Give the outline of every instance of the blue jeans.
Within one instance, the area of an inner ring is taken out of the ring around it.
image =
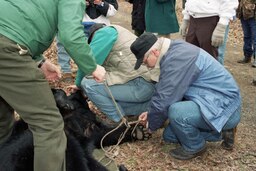
[[[182,101],[174,104],[169,107],[168,111],[168,115],[170,123],[165,129],[163,133],[163,137],[166,142],[180,143],[185,150],[191,152],[196,152],[202,148],[205,145],[206,141],[220,141],[222,138],[221,133],[214,130],[207,124],[202,116],[200,109],[198,105],[192,101]],[[240,118],[240,107],[229,119],[225,125],[223,130],[231,129],[238,125]]]
[[[247,20],[244,20],[242,17],[241,21],[244,37],[244,44],[243,49],[245,58],[246,57],[250,57],[253,55],[253,51],[255,54],[256,42],[256,20],[253,18],[251,18]]]
[[[94,22],[82,22],[82,24],[84,27],[84,32],[87,38],[89,37],[89,30],[92,25],[96,23]]]
[[[227,27],[225,31],[224,41],[222,45],[218,47],[218,58],[219,64],[220,62],[223,66],[224,64],[224,57],[226,49],[226,45],[229,31],[229,25],[227,25]]]
[[[123,84],[108,86],[113,96],[117,103],[118,107],[121,113],[120,115],[104,83],[98,83],[92,79],[88,79],[84,78],[81,83],[81,87],[84,92],[88,97],[103,113],[107,115],[108,118],[118,123],[121,119],[121,116],[130,115],[138,115],[148,110],[149,103],[152,96],[155,90],[154,84],[150,82],[146,81],[141,77],[140,77]]]
[[[58,61],[59,66],[60,64],[61,70],[65,73],[71,73],[70,57],[69,55],[66,51],[64,47],[58,40],[57,38],[57,45]],[[84,32],[86,36],[87,38],[88,36],[88,31],[90,27],[95,23],[93,22],[83,22],[82,24],[84,27]]]
[[[63,73],[71,73],[71,69],[70,58],[69,54],[67,53],[64,47],[58,40],[57,38],[57,49],[58,59],[58,63],[60,66]]]

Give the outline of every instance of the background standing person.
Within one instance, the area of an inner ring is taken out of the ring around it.
[[[85,7],[84,1],[77,0],[75,1],[66,0],[58,1],[47,0],[41,1],[30,0],[18,1],[6,0],[0,2],[0,144],[6,141],[11,136],[14,120],[14,111],[17,111],[22,119],[27,123],[33,135],[34,153],[34,171],[65,171],[65,161],[66,137],[63,128],[64,128],[63,119],[56,106],[56,104],[47,80],[54,81],[58,79],[61,75],[57,67],[51,64],[49,60],[43,58],[42,54],[51,44],[58,31],[60,41],[71,55],[82,71],[86,74],[92,74],[97,81],[103,81],[105,73],[104,68],[96,64],[90,48],[86,42],[81,23],[82,17]]]
[[[185,4],[185,8],[182,13],[184,15],[182,23],[180,27],[180,34],[185,38],[187,42],[191,43],[203,49],[213,56],[216,60],[218,57],[218,47],[223,44],[226,28],[230,20],[232,20],[235,15],[236,9],[238,5],[238,0],[222,0],[224,1],[218,0],[187,0]]]
[[[146,0],[145,15],[146,28],[146,32],[156,33],[158,36],[170,38],[170,33],[175,33],[179,31],[179,27],[176,14],[176,8],[175,10],[176,4],[176,0]]]
[[[109,18],[115,15],[118,9],[118,4],[116,0],[85,0],[86,6],[84,16],[82,22],[82,23],[84,27],[84,32],[87,38],[88,36],[88,31],[91,26],[96,23],[103,23],[109,26],[110,22]],[[71,69],[70,58],[69,54],[66,51],[62,44],[58,41],[57,42],[58,62],[63,72],[63,76],[62,80],[66,82],[71,83],[73,79],[73,73]]]
[[[250,63],[251,61],[252,56],[254,57],[254,61],[253,62],[252,67],[256,67],[255,52],[256,54],[256,0],[239,0],[239,6],[237,10],[237,18],[239,18],[241,22],[242,26],[243,32],[244,37],[243,38],[244,42],[243,49],[244,56],[242,60],[238,60],[238,63],[243,63],[241,64]]]
[[[226,28],[223,42],[218,48],[218,58],[217,58],[219,62],[223,65],[224,65],[224,60],[226,49],[227,42],[229,30],[229,25],[231,24],[228,24]]]
[[[153,33],[145,33],[138,37],[131,46],[131,51],[136,55],[137,61],[134,70],[139,69],[143,63],[149,68],[160,68],[159,81],[155,84],[156,90],[151,99],[149,110],[141,114],[139,118],[141,121],[148,125],[149,132],[155,131],[161,127],[168,118],[169,124],[165,129],[163,133],[163,137],[166,142],[179,143],[181,146],[170,151],[170,155],[176,159],[185,160],[193,158],[203,153],[206,149],[206,141],[219,141],[223,140],[222,147],[228,150],[232,150],[234,146],[235,129],[240,121],[241,98],[239,88],[231,74],[217,61],[213,58],[207,52],[200,48],[189,43],[179,40],[172,40],[164,38],[157,38]]]
[[[134,34],[139,37],[145,30],[145,6],[146,0],[125,0],[127,1],[132,4],[133,4],[132,11],[131,16],[132,14],[132,21],[131,26],[132,24],[132,29],[134,30]]]

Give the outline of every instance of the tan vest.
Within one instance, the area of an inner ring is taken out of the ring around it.
[[[110,86],[110,85],[119,84],[123,84],[131,80],[141,76],[142,77],[147,81],[151,81],[151,76],[149,71],[147,67],[142,65],[138,70],[134,70],[134,67],[136,62],[136,58],[130,49],[130,45],[134,42],[137,37],[132,33],[128,30],[120,26],[116,25],[110,25],[113,27],[117,30],[118,34],[118,36],[116,41],[112,49],[107,58],[103,64],[107,72],[106,77],[107,84]]]

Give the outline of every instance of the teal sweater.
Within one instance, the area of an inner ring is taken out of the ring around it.
[[[97,64],[102,65],[112,49],[117,39],[118,34],[115,28],[111,27],[103,27],[95,32],[92,40],[90,44],[90,46],[92,50],[96,60]],[[83,78],[84,74],[85,75],[79,67],[77,74],[75,84],[79,87]]]

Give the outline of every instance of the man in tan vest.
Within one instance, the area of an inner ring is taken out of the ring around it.
[[[91,101],[111,120],[117,123],[121,120],[122,116],[129,115],[138,115],[142,112],[146,111],[149,105],[150,100],[155,90],[154,83],[158,81],[158,77],[159,73],[158,69],[151,70],[144,66],[143,66],[138,70],[134,70],[134,65],[136,62],[136,58],[130,50],[130,46],[137,37],[130,31],[118,25],[105,26],[102,24],[96,24],[90,28],[90,35],[88,41],[95,56],[97,64],[104,66],[107,72],[106,77],[105,84],[101,83],[98,83],[92,79],[89,79],[82,76],[84,75],[79,69],[76,78],[76,86],[82,89]],[[111,97],[110,91],[117,103],[117,108]]]

